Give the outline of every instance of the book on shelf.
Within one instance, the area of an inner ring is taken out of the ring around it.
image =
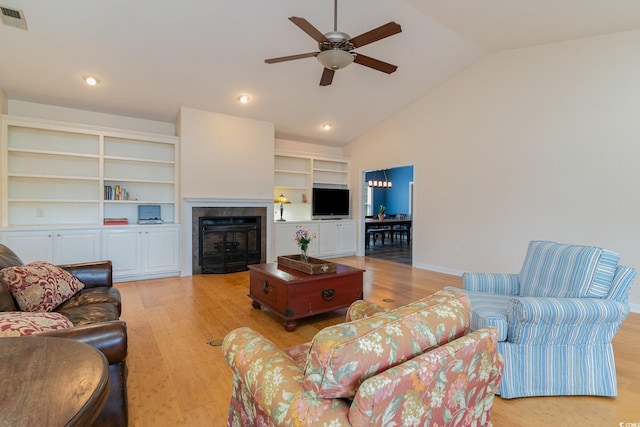
[[[119,185],[111,186],[113,185],[104,185],[104,200],[110,201],[113,200],[130,200],[130,195],[128,191],[123,187]]]
[[[129,223],[127,218],[104,218],[104,225],[128,225]]]

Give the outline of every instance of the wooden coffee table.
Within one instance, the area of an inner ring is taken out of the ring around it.
[[[103,354],[89,345],[68,339],[32,336],[34,337],[0,337],[0,425],[13,426],[89,426],[97,418],[107,399],[109,390],[109,370],[107,361]]]
[[[277,263],[249,265],[250,275],[250,286],[249,297],[253,300],[252,305],[256,308],[264,307],[284,320],[284,328],[290,332],[296,329],[298,319],[347,307],[355,301],[363,298],[363,270],[336,263],[336,273],[309,275],[296,270],[285,267],[279,267]]]

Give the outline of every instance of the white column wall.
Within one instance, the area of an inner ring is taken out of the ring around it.
[[[231,199],[235,198],[254,199],[268,199],[272,197],[274,182],[274,123],[260,121],[182,107],[180,113],[178,127],[181,145],[181,185],[182,197],[211,197]]]

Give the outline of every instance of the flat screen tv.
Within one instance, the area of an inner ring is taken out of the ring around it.
[[[313,188],[312,197],[312,219],[338,219],[349,218],[350,210],[350,206],[349,189],[324,188]]]

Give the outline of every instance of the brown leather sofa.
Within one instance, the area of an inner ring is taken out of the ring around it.
[[[128,426],[128,411],[126,381],[127,373],[126,365],[127,347],[127,338],[126,323],[119,319],[121,312],[121,300],[119,291],[113,287],[112,276],[112,265],[110,261],[98,261],[100,262],[66,265],[60,265],[85,284],[85,288],[77,293],[70,299],[53,310],[68,318],[74,324],[73,328],[43,333],[38,336],[52,336],[71,339],[89,344],[103,353],[108,360],[110,372],[110,387],[108,399],[103,409],[94,423],[94,426]],[[0,311],[20,311],[19,307],[10,292],[6,284],[0,280]],[[0,269],[24,264],[19,257],[10,249],[0,243]]]

